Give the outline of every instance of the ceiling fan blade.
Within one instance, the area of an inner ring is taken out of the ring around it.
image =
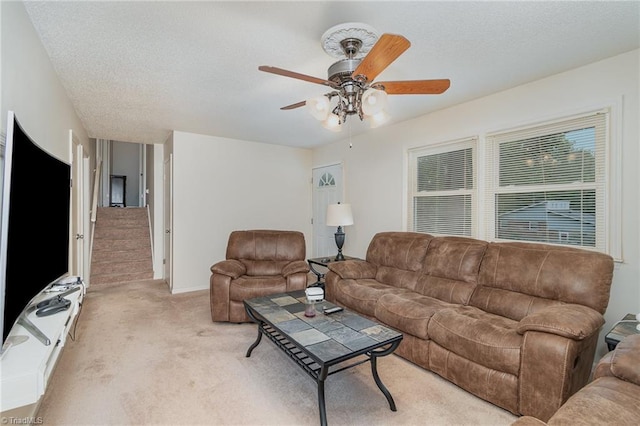
[[[450,86],[450,79],[439,79],[437,80],[424,80],[402,81],[398,81],[376,82],[373,86],[382,85],[387,94],[440,94],[447,90]]]
[[[286,106],[279,108],[282,110],[289,110],[301,107],[306,105],[306,101],[302,101],[297,103],[296,103]]]
[[[261,71],[267,72],[287,77],[294,78],[302,80],[309,82],[323,85],[331,87],[336,89],[336,84],[330,81],[315,77],[279,68],[270,66],[260,66],[257,68]]]
[[[357,76],[364,76],[367,81],[373,81],[377,75],[378,75],[405,51],[411,46],[410,42],[404,37],[400,35],[388,34],[383,34],[360,63],[352,74],[352,78],[356,79]]]

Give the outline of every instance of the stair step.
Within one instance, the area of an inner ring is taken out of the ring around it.
[[[101,223],[101,227],[143,227],[148,226],[148,221],[145,215],[145,217],[141,219],[135,218],[117,217],[119,218],[103,218],[99,219]]]
[[[120,274],[130,272],[135,273],[139,272],[152,271],[151,259],[146,259],[142,260],[138,260],[121,262],[92,262],[92,275],[111,274]]]
[[[93,264],[113,262],[125,262],[130,261],[151,260],[151,252],[148,246],[149,245],[135,249],[113,250],[103,250],[94,258]]]
[[[146,237],[133,240],[125,239],[94,239],[94,244],[93,251],[95,255],[98,252],[123,251],[132,250],[138,250],[142,248],[148,248],[150,251],[150,241]]]
[[[100,228],[96,227],[94,239],[114,239],[118,240],[140,238],[149,238],[149,229],[148,225],[144,227],[109,227],[105,228],[101,227]]]
[[[153,277],[153,271],[147,271],[145,272],[126,273],[120,274],[105,274],[97,275],[91,274],[91,284],[94,285],[107,284],[111,284],[127,282],[143,280],[152,279]]]
[[[125,208],[103,207],[98,209],[93,245],[93,251],[91,269],[91,284],[103,284],[118,283],[149,279],[153,279],[153,268],[151,256],[151,245],[149,223],[146,208]]]
[[[130,217],[128,218],[137,217],[147,217],[147,213],[146,208],[142,207],[115,208],[112,207],[99,207],[97,210],[97,219],[100,220],[104,218],[125,217]]]

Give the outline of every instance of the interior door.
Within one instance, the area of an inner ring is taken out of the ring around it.
[[[85,233],[84,229],[85,221],[85,216],[84,211],[85,203],[84,198],[85,194],[84,187],[85,183],[84,179],[84,157],[83,146],[79,142],[71,130],[69,130],[70,145],[72,152],[72,182],[71,213],[71,246],[70,267],[69,271],[71,275],[85,277]]]
[[[334,236],[337,228],[326,226],[326,213],[328,205],[343,201],[343,169],[341,163],[312,169],[313,171],[313,257],[321,257],[333,255],[337,254],[337,249]]]
[[[173,287],[172,278],[172,206],[172,154],[169,154],[169,158],[164,162],[163,173],[164,203],[163,209],[164,213],[164,257],[163,261],[164,269],[164,278],[172,292]]]

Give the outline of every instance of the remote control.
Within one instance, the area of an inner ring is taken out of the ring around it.
[[[324,314],[327,315],[338,312],[342,311],[343,309],[342,307],[336,306],[336,307],[324,309]]]

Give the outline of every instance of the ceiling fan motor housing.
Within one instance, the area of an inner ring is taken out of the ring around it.
[[[352,74],[360,63],[362,59],[358,58],[359,59],[343,59],[336,62],[328,68],[328,80],[332,81],[339,85],[347,81],[351,80],[351,76]]]

